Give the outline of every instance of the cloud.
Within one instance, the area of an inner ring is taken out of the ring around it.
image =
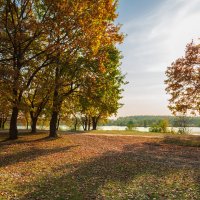
[[[167,67],[177,58],[183,56],[186,44],[199,37],[200,37],[200,28],[199,24],[200,20],[200,5],[199,0],[194,0],[190,1],[186,0],[166,0],[157,7],[153,8],[148,12],[133,18],[125,22],[123,27],[123,31],[128,34],[124,44],[120,47],[124,56],[122,70],[128,74],[127,79],[130,83],[125,88],[126,90],[123,101],[126,105],[120,110],[119,115],[131,115],[148,113],[161,114],[171,114],[167,108],[167,101],[168,97],[165,93],[164,79],[166,78],[164,73]],[[132,101],[134,98],[143,100],[143,102]],[[156,102],[154,97],[158,98]],[[137,107],[133,109],[129,109],[132,107]]]

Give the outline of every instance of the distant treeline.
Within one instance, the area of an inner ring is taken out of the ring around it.
[[[155,124],[159,123],[159,121],[163,120],[167,120],[169,124],[169,126],[176,127],[178,127],[180,123],[180,119],[179,117],[169,116],[130,116],[128,117],[119,117],[118,119],[114,120],[107,120],[109,121],[105,124],[103,125],[112,126],[126,126],[130,124],[137,127],[149,127],[154,125]],[[200,127],[200,117],[185,117],[185,118],[187,122],[187,126],[192,127]]]

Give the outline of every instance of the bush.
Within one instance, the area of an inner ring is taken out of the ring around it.
[[[158,126],[158,125],[154,125],[150,127],[149,132],[161,132],[161,127]]]
[[[166,120],[161,120],[156,124],[154,124],[154,125],[150,127],[149,132],[155,132],[164,133],[168,133],[169,132],[168,129],[169,124],[168,120],[164,119]]]
[[[131,131],[132,130],[136,130],[136,127],[132,121],[130,121],[127,123],[127,127],[126,130]]]

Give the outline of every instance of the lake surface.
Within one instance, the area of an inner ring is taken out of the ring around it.
[[[120,131],[126,130],[127,127],[125,126],[100,126],[99,125],[98,130],[122,130]],[[200,135],[200,127],[189,127],[188,129],[190,134],[195,135]],[[136,127],[137,132],[138,131],[145,132],[149,132],[149,127]],[[61,125],[59,128],[59,130],[64,131],[70,130],[70,127],[69,127],[65,125]],[[38,129],[43,130],[49,130],[49,127],[37,127]],[[168,127],[169,129],[173,129],[174,131],[178,131],[179,129],[178,127],[172,128],[173,127]],[[26,127],[24,126],[18,126],[18,129],[26,129]],[[30,130],[30,127],[29,128]]]
[[[127,127],[125,126],[100,126],[99,125],[98,130],[126,130]],[[200,127],[190,127],[186,128],[188,129],[190,134],[195,135],[200,135]],[[151,127],[136,127],[137,132],[138,131],[145,132],[149,132],[149,128]],[[168,127],[168,129],[173,129],[176,133],[179,129],[179,127]]]

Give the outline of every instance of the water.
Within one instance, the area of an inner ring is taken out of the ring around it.
[[[59,130],[64,131],[70,130],[70,127],[69,127],[65,125],[60,125],[59,128]],[[37,126],[37,129],[40,130],[49,130],[49,126]],[[24,130],[28,128],[25,126],[20,125],[20,127],[18,124],[17,128],[21,130]],[[29,127],[29,131],[31,129],[30,125]]]
[[[127,129],[127,127],[125,126],[100,126],[99,125],[98,130],[105,130],[103,131],[109,130],[107,131],[112,130],[116,130],[121,131],[119,130],[123,131]],[[200,135],[200,127],[189,127],[188,129],[190,134],[195,135]],[[137,132],[138,131],[145,132],[149,132],[149,127],[136,127]],[[59,130],[64,131],[70,130],[70,127],[69,127],[65,125],[61,125],[59,128]],[[45,126],[43,127],[37,127],[37,129],[42,130],[49,130],[49,127],[45,127]],[[172,129],[177,132],[179,129],[178,127],[172,128],[173,127],[169,127],[167,128]],[[26,127],[24,126],[18,126],[18,129],[26,129]],[[82,127],[79,129],[82,130]],[[30,130],[30,127],[29,128]]]
[[[99,125],[98,130],[106,130],[104,131],[109,130],[126,130],[127,127],[125,126],[100,126]],[[200,135],[200,127],[190,127],[186,128],[188,129],[190,134],[195,135]],[[151,127],[136,127],[137,132],[138,131],[145,132],[149,132],[149,128]],[[179,129],[179,127],[168,127],[168,129],[173,129],[176,133]]]

